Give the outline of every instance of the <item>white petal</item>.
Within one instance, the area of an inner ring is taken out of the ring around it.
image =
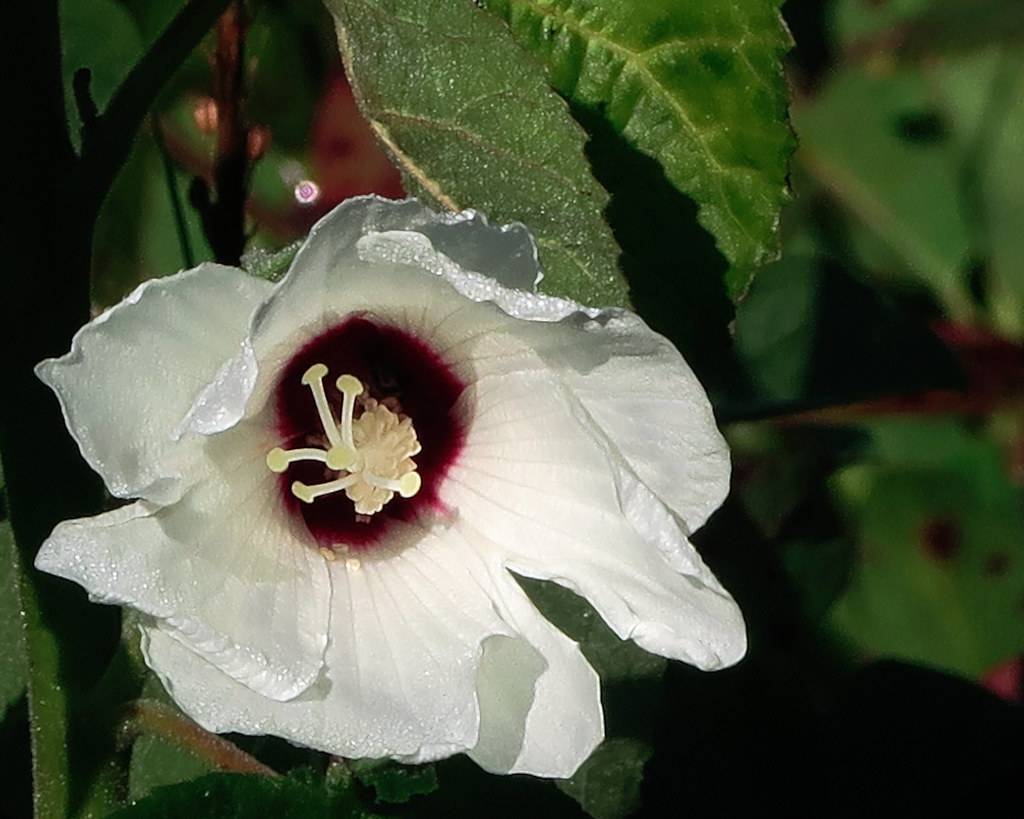
[[[190,271],[144,283],[120,303],[81,329],[75,336],[70,352],[61,358],[44,361],[37,368],[37,375],[58,394],[68,427],[89,464],[103,477],[111,494],[121,497],[141,497],[160,503],[172,502],[187,486],[186,477],[199,453],[196,441],[174,441],[173,432],[203,386],[238,349],[247,329],[250,314],[272,286],[235,269],[206,263]]]
[[[620,637],[633,639],[645,649],[710,670],[737,662],[745,652],[745,628],[737,606],[703,563],[667,510],[616,461],[616,455],[587,427],[592,421],[568,389],[550,374],[531,373],[509,378],[489,377],[479,381],[465,401],[476,410],[465,447],[442,489],[442,499],[465,519],[482,530],[506,552],[509,567],[527,576],[554,580],[586,597]]]
[[[315,681],[323,664],[331,594],[325,561],[292,528],[288,517],[278,507],[273,475],[243,464],[229,480],[208,480],[188,492],[183,499],[170,507],[154,508],[142,501],[96,517],[60,523],[35,558],[38,569],[78,582],[98,601],[128,605],[159,619],[164,630],[252,690],[279,700],[294,697]]]
[[[493,303],[510,316],[528,321],[504,324],[494,321],[492,331],[516,336],[535,355],[505,356],[501,364],[505,372],[535,367],[537,358],[558,372],[565,383],[571,387],[609,441],[616,447],[636,474],[685,522],[688,532],[696,531],[728,495],[730,469],[728,448],[718,430],[705,391],[678,351],[636,316],[623,310],[597,311],[567,300],[505,287],[503,282],[487,276],[487,268],[465,268],[432,244],[428,236],[409,231],[371,233],[359,241],[360,258],[381,265],[407,265],[440,276],[469,300]],[[474,366],[481,375],[496,371],[478,363]],[[480,358],[473,349],[468,358]]]
[[[729,492],[730,462],[728,446],[717,428],[705,390],[677,350],[635,315],[620,312],[603,316],[603,320],[586,324],[587,340],[573,345],[575,355],[591,357],[593,368],[578,366],[562,371],[563,378],[609,442],[620,453],[636,476],[684,522],[687,534],[696,531],[721,504]]]
[[[252,694],[171,639],[160,626],[146,628],[145,656],[180,706],[208,730],[274,735],[345,757],[392,757],[408,762],[421,762],[472,749],[474,757],[492,770],[521,770],[544,776],[568,776],[602,738],[597,678],[576,647],[542,619],[508,575],[487,553],[486,544],[466,541],[456,526],[434,536],[410,529],[401,536],[415,539],[398,553],[337,560],[332,566],[334,602],[326,671],[318,683],[295,700],[278,704]]]
[[[395,201],[373,196],[362,196],[347,200],[314,226],[301,251],[305,258],[295,260],[292,268],[323,269],[324,262],[336,264],[341,260],[355,261],[357,244],[362,237],[394,231],[405,231],[424,236],[431,246],[465,270],[485,273],[506,288],[533,291],[542,277],[536,246],[527,228],[519,223],[491,226],[484,215],[472,210],[456,213],[436,212],[414,199]]]
[[[569,778],[605,737],[599,677],[584,657],[579,646],[543,619],[503,566],[492,569],[497,606],[505,620],[515,626],[522,640],[488,644],[478,680],[482,716],[480,738],[469,754],[484,769],[497,773],[523,773],[552,778]],[[485,542],[483,535],[475,531],[473,543]],[[534,674],[538,675],[532,686],[527,685]]]

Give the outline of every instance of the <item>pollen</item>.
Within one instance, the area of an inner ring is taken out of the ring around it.
[[[295,480],[291,485],[291,493],[305,504],[312,504],[321,498],[343,492],[353,504],[357,515],[370,516],[378,512],[397,495],[402,498],[412,498],[420,491],[422,481],[413,458],[421,449],[412,420],[372,398],[364,397],[364,388],[359,379],[349,374],[341,375],[335,383],[343,398],[339,416],[335,418],[323,384],[329,370],[325,364],[314,364],[301,376],[301,383],[310,388],[328,448],[306,447],[287,450],[276,446],[267,453],[266,465],[274,473],[284,473],[292,463],[299,461],[315,461],[323,463],[327,471],[338,474],[329,480],[311,485]],[[356,408],[362,410],[356,418]]]

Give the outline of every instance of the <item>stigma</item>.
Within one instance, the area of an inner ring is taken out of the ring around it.
[[[301,378],[301,383],[310,388],[322,429],[324,447],[305,447],[287,450],[275,446],[266,456],[267,467],[274,473],[284,473],[293,462],[312,461],[324,464],[325,482],[310,485],[296,480],[291,485],[291,493],[304,503],[311,504],[320,498],[343,492],[354,505],[356,514],[370,516],[378,512],[397,495],[409,499],[419,492],[422,482],[413,458],[421,449],[412,421],[372,398],[363,397],[364,386],[356,376],[344,373],[335,382],[343,397],[339,416],[336,421],[324,387],[324,380],[329,374],[328,367],[320,362],[308,367]],[[356,418],[357,404],[362,411]]]

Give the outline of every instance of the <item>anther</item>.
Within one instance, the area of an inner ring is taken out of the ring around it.
[[[325,462],[330,469],[340,471],[342,470],[353,471],[352,468],[358,459],[358,453],[356,449],[343,444],[338,446],[333,446],[326,454]]]
[[[328,368],[323,363],[317,363],[308,368],[301,378],[301,382],[311,388],[316,406],[323,429],[332,446],[337,446],[343,442],[330,409],[323,384],[323,378],[328,374]]]
[[[396,492],[403,498],[411,498],[419,492],[422,483],[420,475],[416,472],[409,472],[400,479],[388,479],[365,471],[359,474],[365,482],[373,486]]]

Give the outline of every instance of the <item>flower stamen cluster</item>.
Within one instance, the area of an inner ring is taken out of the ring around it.
[[[422,450],[410,418],[396,413],[372,398],[363,399],[361,416],[355,417],[356,404],[364,392],[363,382],[349,373],[337,378],[336,385],[343,395],[340,423],[335,421],[322,381],[329,372],[327,365],[317,363],[306,369],[300,382],[310,388],[329,448],[305,447],[287,450],[275,446],[266,456],[267,467],[274,473],[284,473],[292,463],[299,461],[319,461],[332,471],[342,473],[338,478],[314,485],[293,481],[291,493],[305,503],[312,504],[317,498],[343,491],[354,504],[357,514],[370,516],[378,512],[397,494],[403,498],[411,498],[419,492],[422,482],[412,458]]]

